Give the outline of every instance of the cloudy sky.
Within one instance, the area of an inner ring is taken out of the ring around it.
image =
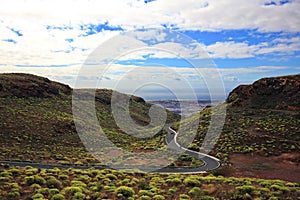
[[[226,94],[237,85],[251,83],[257,79],[269,76],[276,76],[300,73],[300,0],[243,0],[174,0],[170,1],[164,0],[113,0],[109,1],[85,0],[44,1],[40,0],[12,0],[6,1],[0,0],[0,73],[9,72],[23,72],[36,74],[77,87],[108,87],[141,95],[148,99],[163,98],[175,98],[170,93],[179,93],[189,99],[187,87],[192,87],[199,98],[207,98],[207,90],[218,87],[218,92],[224,89]],[[94,52],[101,53],[101,59],[113,61],[101,65],[102,69],[107,69],[105,74],[91,70],[88,74],[82,75],[82,68],[91,69],[100,63],[90,59]],[[188,59],[199,61],[210,59],[196,66],[201,69],[203,73],[196,73]],[[139,37],[121,37],[135,30],[147,33]],[[178,33],[189,39],[182,41],[175,35],[168,37],[169,31]],[[217,74],[222,83],[213,84],[216,80],[207,80]],[[148,30],[161,30],[160,34]],[[116,51],[121,46],[124,51]],[[104,51],[102,47],[109,49]],[[220,95],[221,99],[225,97]]]

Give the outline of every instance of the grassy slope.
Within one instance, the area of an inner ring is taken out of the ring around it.
[[[45,78],[24,74],[0,74],[0,131],[0,159],[43,161],[47,162],[52,161],[70,162],[72,163],[79,162],[86,163],[97,162],[85,149],[76,131],[73,120],[72,111],[72,89],[65,85],[51,81]],[[110,99],[112,90],[96,90],[96,104],[97,115],[99,122],[109,138],[118,145],[126,149],[133,151],[141,151],[155,149],[165,145],[162,132],[149,139],[138,139],[122,133],[115,124],[111,114]],[[130,113],[133,119],[140,124],[145,124],[149,123],[148,111],[151,105],[147,103],[141,98],[132,96],[131,98]],[[168,112],[169,121],[177,120],[179,116],[172,113]]]

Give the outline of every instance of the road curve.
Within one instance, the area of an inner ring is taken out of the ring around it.
[[[178,133],[169,126],[165,126],[164,128],[167,133],[166,138],[165,136],[165,141],[169,149],[181,152],[192,156],[203,161],[203,165],[195,167],[177,167],[169,166],[153,171],[159,173],[176,173],[189,174],[202,173],[216,169],[221,165],[219,159],[209,155],[194,151],[184,148],[179,145],[176,140]],[[69,164],[47,163],[41,163],[21,161],[13,161],[7,160],[5,161],[0,161],[0,164],[23,167],[29,166],[37,168],[46,169],[60,168],[63,169],[71,168],[80,169],[87,169],[91,168],[100,169],[106,169],[111,167],[103,165],[83,165]]]
[[[164,128],[167,133],[165,140],[167,145],[168,145],[168,148],[187,154],[203,161],[204,163],[204,165],[197,167],[189,168],[195,173],[200,172],[204,172],[213,170],[219,168],[221,163],[220,164],[220,160],[214,157],[203,153],[190,150],[180,146],[177,142],[177,139],[178,133],[169,126],[165,126]]]

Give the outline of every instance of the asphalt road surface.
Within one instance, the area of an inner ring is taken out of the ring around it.
[[[187,154],[203,161],[203,165],[195,167],[177,167],[169,166],[159,169],[158,169],[153,172],[164,173],[201,173],[209,171],[216,169],[220,166],[220,161],[216,158],[209,155],[194,151],[184,148],[179,145],[176,140],[178,133],[172,129],[168,126],[163,127],[167,133],[165,140],[168,148],[183,153]],[[61,169],[73,168],[80,169],[87,169],[91,168],[100,169],[111,168],[104,165],[83,165],[69,164],[47,163],[40,163],[20,161],[11,161],[7,160],[5,161],[0,161],[0,164],[23,167],[29,166],[37,168],[46,169],[60,168]]]
[[[184,153],[203,161],[204,165],[197,167],[192,167],[188,169],[182,169],[186,172],[190,171],[191,172],[197,173],[198,172],[204,172],[213,170],[218,168],[219,166],[220,168],[220,160],[214,157],[207,154],[202,153],[191,150],[185,148],[180,146],[176,141],[178,133],[169,126],[165,126],[164,128],[167,133],[165,140],[166,140],[166,144],[168,145],[168,148]]]

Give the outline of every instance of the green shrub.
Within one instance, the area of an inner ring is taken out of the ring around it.
[[[52,196],[59,193],[59,190],[56,188],[51,188],[53,189],[49,189],[49,194]]]
[[[15,168],[11,169],[10,171],[13,176],[17,176],[21,174],[21,171],[18,169],[13,169]]]
[[[38,194],[33,194],[35,195],[31,196],[31,199],[36,200],[44,199],[44,198],[43,194],[37,193]]]
[[[153,196],[153,193],[151,191],[147,190],[140,190],[139,193],[139,195],[142,195],[140,196],[144,195],[149,196]]]
[[[186,154],[182,154],[179,158],[179,160],[184,161],[192,161],[192,157],[190,155]]]
[[[102,188],[106,191],[109,192],[114,192],[115,191],[115,187],[113,186],[106,185]]]
[[[18,199],[20,196],[20,192],[18,191],[14,191],[16,190],[9,192],[7,195],[7,199],[12,200]]]
[[[168,191],[168,193],[173,195],[174,194],[176,193],[176,188],[170,188]]]
[[[81,181],[76,180],[72,180],[74,181],[71,181],[71,185],[74,186],[82,188],[86,188],[88,186],[86,184]]]
[[[25,182],[27,185],[31,185],[35,183],[34,176],[28,176],[30,177],[25,177]]]
[[[198,199],[201,200],[214,200],[216,198],[209,196],[202,196]]]
[[[41,188],[37,190],[37,192],[43,194],[44,195],[48,195],[49,193],[49,188]]]
[[[278,198],[273,196],[268,199],[270,200],[278,200]]]
[[[106,176],[105,177],[111,180],[116,180],[117,178],[117,176],[113,174],[106,174]]]
[[[65,200],[65,197],[61,194],[56,194],[52,196],[51,200]]]
[[[70,179],[69,178],[69,176],[62,174],[64,175],[59,175],[58,178],[59,179],[63,181]]]
[[[172,184],[180,184],[182,182],[180,178],[170,178],[172,179],[167,179],[166,182]]]
[[[188,195],[184,194],[180,194],[180,200],[189,200],[190,198]]]
[[[237,186],[236,188],[240,193],[244,194],[249,193],[249,194],[256,189],[254,188],[256,187],[249,185],[245,185],[243,186]]]
[[[139,189],[145,190],[149,190],[150,188],[147,183],[145,179],[143,178],[141,179],[140,180],[138,186]]]
[[[138,199],[141,200],[151,200],[152,198],[148,196],[144,195],[143,195]]]
[[[30,187],[33,191],[37,191],[37,190],[41,189],[41,186],[38,184],[35,183],[30,186]]]
[[[165,200],[165,197],[161,195],[156,195],[152,197],[154,198],[152,199],[157,200]]]
[[[247,194],[244,194],[243,199],[247,200],[251,200],[252,198],[250,194],[249,193],[245,193]]]
[[[31,185],[35,183],[36,184],[40,185],[44,185],[46,182],[46,181],[43,177],[36,175],[33,176],[25,177],[25,181],[27,185]]]
[[[56,188],[60,189],[62,186],[62,185],[61,181],[57,180],[55,177],[51,177],[51,178],[47,180],[46,185],[50,188]]]
[[[199,181],[196,179],[192,177],[188,177],[184,179],[184,184],[187,186],[199,186],[200,185],[200,181]]]
[[[274,191],[281,191],[285,193],[287,193],[291,190],[288,188],[283,186],[275,185],[276,184],[272,185],[271,184],[270,189],[272,189]]]
[[[296,187],[297,185],[297,183],[288,182],[287,184],[286,182],[286,186],[289,187]]]
[[[85,182],[89,182],[91,179],[92,178],[87,175],[81,175],[74,180],[76,180]]]
[[[29,169],[28,168],[25,172],[25,173],[27,176],[37,174],[38,170],[39,169],[33,168]]]
[[[86,195],[80,192],[76,192],[72,199],[73,200],[84,200],[86,196],[84,196]]]
[[[121,186],[119,187],[114,191],[118,194],[121,194],[125,197],[130,197],[134,194],[134,190],[132,188],[125,186]]]
[[[201,193],[201,189],[198,187],[193,187],[188,193],[188,194],[193,195],[200,195]]]
[[[101,184],[97,182],[92,182],[94,183],[90,185],[91,187],[89,188],[93,191],[101,191],[103,188],[102,184]]]
[[[71,187],[67,187],[63,189],[64,192],[69,195],[72,196],[76,193],[79,192],[81,193],[82,191],[83,190],[79,187],[73,186],[69,186]]]
[[[263,187],[268,188],[271,186],[271,182],[269,181],[262,181],[258,183],[260,184],[259,185]]]

